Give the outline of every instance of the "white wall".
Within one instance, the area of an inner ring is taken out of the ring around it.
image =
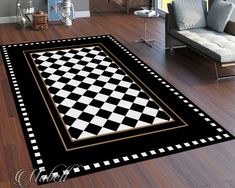
[[[15,22],[16,8],[16,0],[0,0],[0,23],[4,23]],[[85,17],[90,16],[89,7],[89,0],[72,0],[75,10],[77,17]],[[41,10],[47,12],[47,0],[34,0],[35,9],[36,11]]]
[[[16,14],[16,0],[0,0],[0,17],[4,17],[17,15]]]

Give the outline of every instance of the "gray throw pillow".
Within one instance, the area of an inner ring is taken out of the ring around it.
[[[229,20],[235,6],[233,3],[228,2],[221,0],[214,0],[214,1],[211,6],[207,16],[206,19],[208,27],[214,30],[219,32],[223,32],[227,23]]]
[[[202,2],[201,0],[174,0],[174,5],[175,13],[177,24],[179,30],[184,30],[189,29],[206,27],[206,21],[204,12]]]

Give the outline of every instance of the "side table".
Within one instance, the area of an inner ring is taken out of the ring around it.
[[[143,42],[151,47],[152,47],[152,43],[150,42],[155,42],[155,39],[147,39],[147,23],[146,19],[154,17],[157,17],[158,15],[155,10],[149,10],[145,9],[143,10],[138,10],[134,11],[134,15],[144,18],[144,36],[140,38],[141,39],[135,41],[135,43]]]

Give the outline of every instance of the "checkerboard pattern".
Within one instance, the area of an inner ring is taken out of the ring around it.
[[[141,89],[99,46],[93,46],[91,47],[86,47],[39,52],[31,54],[36,65],[53,100],[58,110],[71,137],[74,141],[91,138],[97,136],[116,133],[122,131],[127,131],[142,127],[160,124],[172,121],[172,118]]]

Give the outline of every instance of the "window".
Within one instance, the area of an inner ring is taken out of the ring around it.
[[[163,10],[161,11],[167,12],[167,4],[172,2],[174,0],[158,0],[158,9]]]
[[[172,2],[174,0],[153,0],[153,4],[157,12],[161,14],[160,15],[164,17],[164,16],[167,11],[167,4]]]

